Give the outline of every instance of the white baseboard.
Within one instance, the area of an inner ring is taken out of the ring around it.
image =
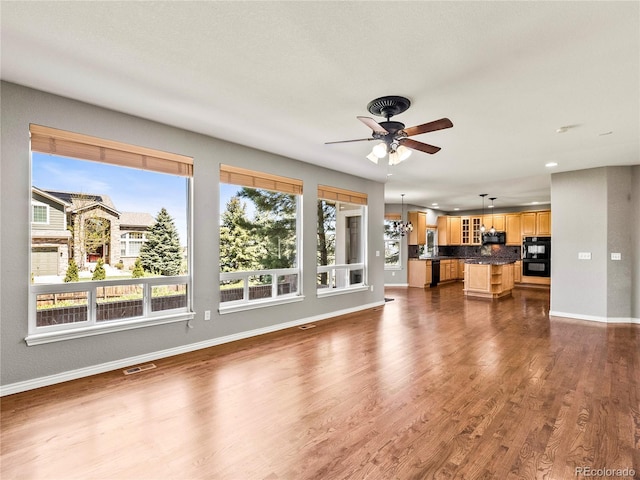
[[[588,315],[572,313],[561,312],[555,311],[550,311],[548,316],[553,316],[567,318],[605,323],[612,324],[640,324],[640,318],[626,317],[607,317]]]
[[[407,287],[410,285],[407,283],[396,283],[392,284],[386,283],[385,282],[384,287]]]
[[[0,386],[0,397],[60,383],[106,372],[128,367],[139,364],[215,346],[294,327],[372,308],[383,306],[385,301],[367,304],[323,314],[252,330],[215,338],[208,340],[122,359],[47,376]]]

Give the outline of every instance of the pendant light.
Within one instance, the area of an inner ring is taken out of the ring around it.
[[[487,195],[486,193],[478,195],[482,197],[482,219],[480,228],[480,232],[483,233],[486,231],[486,228],[483,222],[484,218],[484,200],[485,198],[488,194]]]
[[[397,222],[394,222],[393,227],[394,233],[404,237],[408,232],[409,234],[413,230],[413,226],[410,221],[404,222],[404,205],[403,201],[405,194],[401,194],[401,200],[402,204],[401,211],[401,221]]]
[[[491,202],[492,202],[490,207],[492,210],[492,216],[491,227],[489,231],[492,235],[496,233],[496,230],[494,226],[494,215],[493,211],[494,205],[494,200],[498,197],[490,197]]]

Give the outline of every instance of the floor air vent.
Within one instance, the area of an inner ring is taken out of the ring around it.
[[[298,327],[299,329],[304,330],[314,328],[317,326],[313,324],[306,324],[308,325],[303,325]]]
[[[123,370],[124,375],[129,375],[156,368],[155,364],[151,363],[143,365],[132,367],[125,370]]]

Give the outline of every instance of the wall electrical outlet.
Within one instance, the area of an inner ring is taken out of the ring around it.
[[[611,260],[621,260],[621,253],[611,253]]]
[[[578,255],[578,259],[583,260],[591,260],[591,252],[579,252]]]
[[[210,310],[206,310],[204,313],[204,320],[211,320],[211,312]]]
[[[375,291],[374,290],[374,286],[372,284],[370,287],[371,292]]]

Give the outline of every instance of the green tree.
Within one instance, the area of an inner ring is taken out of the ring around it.
[[[221,217],[220,236],[220,272],[228,272],[254,270],[261,268],[257,257],[259,249],[250,231],[250,223],[247,217],[246,210],[246,204],[242,203],[237,196],[232,196],[226,205],[226,208]]]
[[[104,266],[104,260],[100,257],[97,262],[92,276],[92,280],[104,280],[106,277],[106,272]]]
[[[132,273],[132,277],[135,278],[140,278],[144,277],[144,270],[140,257],[137,257],[134,263],[134,267]]]
[[[65,284],[66,283],[79,281],[79,275],[78,266],[73,258],[69,261],[64,280]]]
[[[154,274],[159,274],[165,276],[179,275],[182,261],[182,249],[180,245],[179,235],[173,219],[164,207],[158,213],[155,223],[148,229],[147,240],[141,247],[140,258],[144,270]]]
[[[239,193],[240,197],[250,199],[255,206],[256,210],[255,218],[249,224],[249,229],[259,249],[258,260],[260,264],[260,269],[292,268],[297,263],[296,234],[296,208],[297,204],[295,195],[259,189],[243,187]]]

